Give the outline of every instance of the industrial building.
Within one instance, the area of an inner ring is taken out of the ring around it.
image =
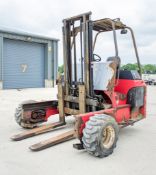
[[[54,86],[57,75],[58,59],[58,39],[52,38],[21,32],[12,31],[8,30],[0,30],[0,89],[14,89],[29,88],[52,87]]]

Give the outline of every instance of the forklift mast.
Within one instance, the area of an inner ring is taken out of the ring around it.
[[[60,121],[65,122],[65,115],[71,115],[75,114],[84,113],[89,110],[88,105],[86,108],[86,96],[89,97],[93,97],[93,74],[92,70],[91,63],[93,59],[92,50],[93,45],[92,42],[92,27],[90,17],[92,12],[88,12],[90,13],[87,13],[63,20],[63,43],[64,65],[64,84],[62,84],[59,80],[58,87],[58,101]],[[77,67],[78,61],[80,66],[79,68],[81,73],[80,74],[78,78],[78,65]],[[79,42],[76,41],[76,37],[79,32]],[[80,58],[77,57],[77,52],[80,53]],[[78,50],[79,47],[79,52]]]
[[[64,74],[65,90],[65,94],[68,95],[75,95],[78,89],[78,85],[85,85],[86,91],[86,95],[91,96],[93,95],[93,87],[92,76],[91,63],[93,59],[92,52],[92,27],[90,19],[91,13],[90,11],[89,13],[87,13],[70,18],[63,20],[63,25],[64,23],[63,30],[63,40],[64,60]],[[81,73],[81,77],[78,81],[77,70],[77,64],[78,60],[76,51],[77,51],[76,47],[77,48],[76,44],[78,43],[79,45],[80,50],[78,51],[80,54],[80,61],[81,69],[80,67]],[[80,35],[79,42],[76,42],[76,36],[79,31]]]

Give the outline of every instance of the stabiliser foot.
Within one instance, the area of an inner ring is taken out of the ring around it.
[[[73,148],[76,148],[74,149],[80,150],[84,149],[83,144],[81,143],[76,143],[78,144],[73,144]]]

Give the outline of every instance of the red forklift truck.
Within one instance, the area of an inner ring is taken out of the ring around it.
[[[133,30],[121,22],[119,18],[115,19],[106,18],[95,21],[91,20],[91,12],[89,12],[63,20],[63,43],[64,65],[64,75],[59,77],[58,82],[58,100],[56,100],[41,102],[30,101],[21,103],[16,110],[15,117],[17,123],[24,128],[29,128],[30,130],[24,132],[13,136],[11,140],[20,140],[47,132],[66,125],[66,117],[73,115],[75,118],[75,127],[69,131],[36,144],[29,146],[31,150],[36,151],[41,150],[54,145],[77,137],[80,141],[80,143],[72,145],[77,149],[86,149],[86,151],[97,157],[105,157],[111,154],[116,146],[116,143],[118,139],[119,128],[125,127],[131,125],[140,120],[146,118],[146,86],[141,77],[141,68]],[[116,31],[119,31],[123,34],[130,33],[131,35],[138,66],[138,70],[129,71],[120,69],[122,59],[119,56]],[[95,53],[96,42],[101,35],[107,32],[111,32],[113,36],[115,54],[110,52],[110,57],[103,59],[99,54]],[[58,122],[45,125],[39,125],[48,120],[49,117],[53,117],[56,113],[60,117]]]

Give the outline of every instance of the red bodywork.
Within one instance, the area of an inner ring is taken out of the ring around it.
[[[108,92],[110,91],[104,91],[103,94],[108,96],[109,97],[109,101],[111,101],[112,107],[112,108],[107,109],[98,111],[81,114],[77,117],[80,117],[81,119],[81,125],[78,132],[79,132],[79,136],[82,137],[82,132],[85,127],[85,123],[89,120],[90,117],[95,115],[96,114],[108,114],[114,117],[118,124],[126,123],[127,121],[127,124],[130,119],[136,120],[140,116],[143,118],[147,117],[146,116],[146,86],[143,80],[133,80],[119,79],[116,86],[115,85],[114,91]],[[129,104],[127,104],[127,95],[130,89],[134,88],[137,87],[143,87],[145,88],[144,101],[144,105],[137,110],[136,111],[132,111],[131,109],[131,105]]]
[[[45,120],[47,121],[50,116],[60,113],[59,112],[57,108],[54,108],[50,107],[52,108],[47,108],[46,111],[46,115]]]
[[[96,114],[108,114],[114,117],[118,124],[121,124],[127,122],[127,124],[130,119],[136,120],[140,116],[143,118],[145,118],[146,114],[146,86],[143,80],[134,80],[120,79],[115,83],[117,84],[113,90],[111,91],[99,91],[99,93],[104,95],[108,100],[108,101],[112,106],[111,108],[98,111],[91,112],[83,114],[80,114],[76,117],[80,117],[82,122],[79,131],[79,135],[83,136],[82,135],[82,132],[85,126],[85,124],[89,119],[90,117],[95,115]],[[127,104],[127,95],[130,90],[136,87],[144,87],[145,89],[144,101],[144,105],[137,110],[133,111],[132,109],[131,111],[131,105],[129,104]],[[54,108],[47,108],[46,113],[46,120],[51,116],[59,113],[58,109]]]

